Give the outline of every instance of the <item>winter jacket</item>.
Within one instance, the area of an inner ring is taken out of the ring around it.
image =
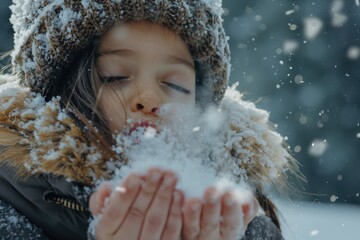
[[[88,210],[88,200],[96,180],[110,178],[113,173],[107,166],[115,159],[109,158],[109,152],[97,137],[89,137],[73,116],[61,108],[60,99],[56,98],[46,102],[43,97],[19,86],[16,78],[7,76],[0,76],[0,239],[86,239],[89,220],[91,216]],[[224,161],[237,161],[228,167],[234,168],[234,164],[240,164],[238,174],[242,173],[250,185],[262,187],[276,181],[274,176],[279,177],[285,168],[291,164],[292,159],[282,145],[282,138],[268,127],[268,114],[264,111],[258,109],[251,103],[243,101],[240,94],[234,89],[229,89],[220,105],[223,114],[228,117],[229,131],[226,136],[229,141],[223,148],[230,153],[224,156]],[[249,225],[244,239],[282,239],[280,232],[270,219],[264,216],[258,216]],[[249,151],[237,151],[233,149],[245,149]],[[239,158],[246,159],[240,163]]]
[[[66,181],[64,178],[55,176],[50,174],[43,174],[36,176],[31,176],[23,180],[15,178],[16,174],[13,168],[5,164],[0,167],[0,186],[1,190],[0,195],[0,236],[5,239],[47,239],[46,236],[50,239],[86,239],[86,232],[90,215],[87,209],[87,199],[85,194],[81,193],[81,185]],[[36,237],[41,235],[41,238]]]

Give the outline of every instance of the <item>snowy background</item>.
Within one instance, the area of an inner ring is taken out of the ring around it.
[[[281,0],[238,0],[234,1],[224,1],[225,8],[230,9],[224,21],[231,38],[232,60],[233,64],[232,81],[240,81],[240,88],[246,93],[247,99],[258,101],[258,106],[271,112],[271,120],[278,125],[278,131],[287,138],[294,155],[303,165],[302,170],[310,182],[305,187],[304,194],[300,194],[303,199],[312,201],[360,204],[360,162],[358,161],[360,153],[360,73],[359,69],[360,59],[360,6],[356,0],[311,0],[307,1]]]
[[[302,170],[309,182],[303,187],[298,186],[299,191],[291,197],[295,202],[280,200],[279,207],[286,221],[283,228],[288,239],[360,239],[360,161],[360,77],[360,5],[358,0],[223,0],[225,9],[225,26],[230,39],[232,54],[233,71],[231,78],[232,82],[238,81],[247,99],[258,102],[258,106],[271,112],[271,119],[276,125],[279,132],[288,139],[291,150],[302,165]],[[10,15],[9,6],[11,0],[2,0],[0,4],[0,52],[10,51],[12,47],[12,30],[8,20]],[[0,66],[8,61],[0,61]]]
[[[290,240],[337,240],[341,239],[352,240],[358,240],[360,237],[360,230],[359,226],[360,220],[360,208],[357,206],[339,203],[335,204],[331,204],[316,202],[301,202],[297,201],[292,203],[280,201],[277,205],[283,217],[282,225],[282,229],[285,239]]]

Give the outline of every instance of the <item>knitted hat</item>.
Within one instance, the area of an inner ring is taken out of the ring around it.
[[[226,36],[222,24],[222,11],[221,0],[35,0],[13,0],[11,21],[15,32],[14,39],[14,50],[12,54],[12,63],[14,72],[22,77],[22,83],[26,86],[30,87],[33,91],[43,93],[47,86],[64,80],[61,75],[65,69],[69,67],[77,52],[86,47],[91,41],[93,37],[101,35],[116,23],[145,20],[162,25],[177,33],[188,45],[200,72],[202,83],[210,94],[211,100],[217,102],[222,99],[228,81],[230,69],[230,54]]]

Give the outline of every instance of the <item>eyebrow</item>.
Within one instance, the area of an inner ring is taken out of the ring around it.
[[[116,55],[122,57],[130,58],[134,58],[136,57],[136,53],[134,51],[127,49],[114,49],[116,50],[109,49],[105,49],[97,54],[98,57],[101,57],[109,55]],[[170,55],[166,55],[163,60],[166,63],[173,64],[177,64],[184,65],[190,68],[195,72],[195,68],[194,64],[187,60],[183,58],[176,56]]]

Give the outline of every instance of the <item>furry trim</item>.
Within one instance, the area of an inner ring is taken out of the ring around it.
[[[110,176],[112,172],[108,172],[106,165],[112,161],[110,155],[107,151],[103,151],[101,145],[93,138],[89,138],[85,136],[84,132],[66,112],[60,106],[60,98],[53,98],[50,102],[45,102],[44,98],[39,94],[32,93],[27,89],[19,87],[18,82],[13,78],[8,78],[8,82],[0,86],[0,145],[3,149],[0,154],[0,162],[6,163],[17,168],[20,177],[26,177],[32,174],[51,173],[57,175],[64,176],[72,181],[82,182],[88,184],[93,184],[97,179]]]
[[[102,178],[107,179],[113,175],[113,165],[120,166],[121,162],[112,149],[101,144],[98,137],[91,137],[86,128],[81,128],[74,119],[61,107],[59,98],[54,98],[46,103],[43,97],[19,86],[16,80],[7,77],[6,83],[0,85],[0,145],[3,149],[0,153],[0,162],[9,164],[17,168],[20,176],[25,177],[30,174],[51,173],[57,175],[64,176],[70,180],[91,184]],[[286,186],[286,170],[296,174],[298,170],[298,165],[283,145],[283,138],[269,127],[269,115],[266,111],[257,109],[253,103],[242,100],[242,95],[233,87],[228,89],[219,107],[228,125],[225,136],[219,138],[225,141],[221,144],[222,151],[217,151],[219,156],[214,157],[222,160],[217,162],[218,168],[248,182],[254,187],[263,189],[273,184],[280,186]]]
[[[243,95],[236,90],[237,84],[227,89],[223,99],[220,104],[220,108],[225,114],[228,125],[228,130],[225,134],[226,141],[224,145],[225,149],[230,152],[230,156],[222,162],[222,170],[226,172],[231,172],[240,178],[246,176],[244,180],[254,187],[259,188],[264,190],[269,187],[274,186],[279,190],[284,189],[289,185],[287,180],[288,174],[304,179],[300,172],[298,163],[289,152],[283,138],[280,134],[273,130],[269,121],[269,114],[267,111],[257,108],[254,103],[242,99]]]

